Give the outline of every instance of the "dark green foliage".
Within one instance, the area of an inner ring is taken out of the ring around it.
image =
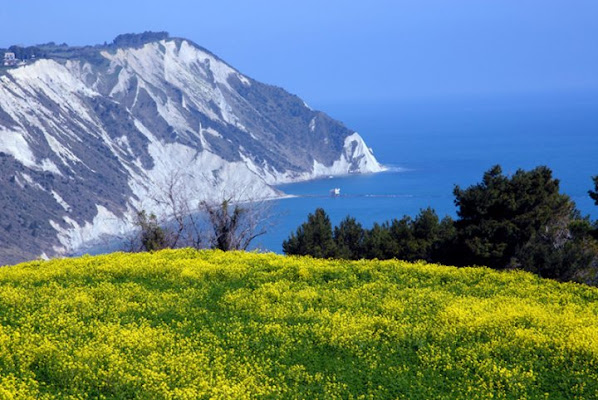
[[[118,35],[113,41],[113,44],[118,47],[140,47],[147,43],[163,40],[169,38],[168,32],[155,32],[147,31],[140,34],[135,34],[131,33]]]
[[[593,177],[592,178],[592,179],[594,183],[594,191],[591,191],[593,190],[588,191],[589,196],[594,200],[596,205],[598,206],[598,175]],[[593,228],[590,233],[594,238],[594,239],[598,240],[598,220],[593,223],[594,224]]]
[[[42,51],[39,47],[34,46],[24,47],[14,45],[9,47],[9,51],[14,53],[16,58],[20,60],[25,60],[37,57],[38,58],[44,55]]]
[[[435,211],[430,208],[422,210],[413,221],[408,217],[404,217],[406,227],[398,230],[403,232],[403,236],[395,238],[399,244],[399,257],[403,259],[412,261],[421,260],[432,262],[445,241],[452,240],[454,230],[452,218],[446,217],[441,223]],[[393,234],[393,226],[391,226],[391,234]]]
[[[551,170],[546,167],[538,167],[530,171],[518,170],[513,176],[505,176],[499,166],[495,166],[484,174],[482,182],[464,189],[456,186],[454,192],[459,219],[455,222],[449,217],[440,220],[432,208],[423,209],[414,219],[408,216],[380,224],[376,223],[369,229],[364,229],[354,218],[348,217],[334,230],[334,242],[307,239],[309,235],[305,230],[320,226],[313,215],[283,246],[285,253],[328,257],[333,256],[348,259],[400,259],[410,261],[420,260],[458,266],[482,265],[497,269],[515,268],[533,272],[543,277],[598,285],[598,223],[582,217],[569,197],[559,192],[559,181],[553,178]],[[598,203],[598,177],[593,177],[597,189],[588,193]],[[315,213],[325,215],[323,210],[319,209]],[[326,216],[326,225],[330,224]]]
[[[362,258],[364,250],[365,240],[365,232],[361,224],[357,222],[354,218],[347,216],[338,226],[334,228],[334,241],[336,245],[336,255],[338,258],[355,260]]]
[[[597,250],[595,241],[586,236],[566,241],[559,247],[555,248],[553,234],[549,232],[545,234],[537,234],[528,242],[524,245],[518,259],[518,268],[533,272],[543,277],[567,281],[573,280],[584,283],[596,285],[596,258]]]
[[[432,261],[438,259],[449,259],[448,244],[454,241],[455,232],[453,221],[448,217],[440,221],[434,210],[429,208],[424,210],[414,219],[407,216],[399,220],[395,220],[381,224],[375,223],[371,229],[365,229],[353,218],[348,215],[334,230],[333,241],[329,241],[328,228],[330,223],[323,210],[319,209],[298,229],[297,234],[293,234],[288,240],[283,243],[283,249],[286,254],[309,255],[320,258],[318,254],[345,259],[391,259],[395,258],[413,261],[418,260]],[[319,240],[324,236],[326,240]],[[318,232],[317,236],[312,232]]]
[[[297,229],[296,233],[291,235],[288,239],[284,241],[282,246],[285,254],[302,255],[310,255],[317,258],[327,258],[336,256],[336,246],[333,237],[332,229],[329,217],[322,208],[317,208],[314,213],[308,215],[308,220]]]
[[[397,247],[390,233],[389,224],[387,223],[382,224],[374,223],[373,227],[365,232],[365,241],[364,258],[371,259],[391,259],[397,257]]]
[[[140,229],[140,239],[142,250],[149,251],[154,251],[164,249],[169,247],[167,234],[159,224],[156,215],[152,213],[148,216],[144,210],[137,213],[137,225]]]
[[[592,179],[594,183],[594,191],[591,190],[588,192],[590,196],[595,202],[596,205],[598,205],[598,175],[593,177],[592,178]]]
[[[500,167],[496,166],[484,174],[482,183],[462,190],[457,186],[454,191],[460,219],[456,223],[458,256],[453,260],[456,265],[485,265],[495,269],[516,268],[536,273],[544,277],[562,280],[573,280],[594,284],[598,257],[596,242],[592,237],[592,226],[588,218],[582,219],[573,202],[569,197],[559,192],[559,181],[553,178],[551,170],[546,167],[538,167],[530,171],[519,170],[511,177],[504,176]]]
[[[431,259],[429,261],[442,263],[448,265],[456,265],[455,261],[459,255],[456,249],[457,231],[455,223],[451,217],[446,216],[439,223],[431,250]]]
[[[454,223],[450,217],[445,217],[441,222],[433,209],[428,208],[423,210],[413,219],[407,215],[399,220],[395,219],[382,225],[376,224],[366,234],[366,243],[364,253],[366,258],[388,259],[395,258],[412,261],[423,260],[430,262],[442,260],[444,262],[450,259],[450,243],[454,242],[455,232]]]
[[[495,166],[483,175],[483,182],[463,190],[457,186],[454,191],[457,213],[460,218],[457,222],[458,237],[461,253],[461,265],[477,264],[499,269],[518,265],[517,259],[522,248],[542,230],[554,231],[553,240],[561,240],[572,218],[575,206],[568,196],[559,193],[559,181],[553,178],[551,170],[546,167],[539,167],[527,172],[520,169],[510,178],[502,174],[501,166]]]

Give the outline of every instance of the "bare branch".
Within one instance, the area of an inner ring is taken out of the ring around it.
[[[209,247],[225,250],[246,250],[257,237],[265,234],[272,224],[271,202],[259,199],[255,200],[251,199],[245,186],[238,190],[234,190],[230,186],[222,187],[220,195],[199,193],[183,183],[197,180],[191,174],[179,171],[168,176],[160,187],[161,189],[151,197],[155,209],[159,210],[159,218],[152,214],[152,225],[139,220],[133,222],[140,230],[139,234],[130,242],[129,251],[149,250],[143,243],[143,237],[157,233],[144,232],[144,229],[160,230],[160,234],[167,246],[172,248],[183,247],[192,247],[196,248]],[[217,186],[219,177],[203,172],[201,176],[207,185]]]

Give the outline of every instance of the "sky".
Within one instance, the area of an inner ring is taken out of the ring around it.
[[[173,36],[188,38],[215,53],[243,73],[261,81],[283,87],[315,105],[471,96],[598,91],[598,0],[372,0],[367,1],[313,0],[194,1],[176,0],[161,1],[91,0],[6,0],[0,7],[0,47],[52,42],[82,45],[109,42],[120,33],[166,30]]]

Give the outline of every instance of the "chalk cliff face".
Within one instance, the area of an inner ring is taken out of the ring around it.
[[[282,195],[272,185],[338,174],[377,172],[383,170],[360,136],[321,112],[312,110],[299,98],[279,88],[258,82],[242,74],[206,50],[185,39],[162,37],[154,40],[118,41],[110,45],[80,48],[53,47],[46,50],[45,58],[0,71],[0,265],[37,257],[67,254],[84,243],[106,234],[117,234],[131,228],[127,220],[137,209],[153,207],[149,199],[175,174],[181,176],[187,189],[206,198],[216,198],[225,191],[238,190],[241,198],[276,197]]]

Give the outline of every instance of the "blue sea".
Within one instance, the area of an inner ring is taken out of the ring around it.
[[[380,162],[391,169],[386,173],[348,176],[279,186],[281,190],[296,197],[274,202],[272,213],[275,225],[254,243],[256,247],[276,252],[282,252],[281,243],[318,207],[325,208],[334,225],[347,215],[355,217],[366,226],[406,215],[415,216],[422,208],[433,207],[441,217],[445,215],[457,216],[452,192],[455,185],[466,187],[481,181],[483,173],[495,164],[501,164],[505,173],[510,174],[521,168],[530,169],[540,165],[547,165],[561,182],[561,190],[573,199],[583,214],[598,220],[598,209],[586,192],[594,187],[590,176],[598,175],[598,93],[568,93],[562,94],[510,95],[487,97],[476,96],[446,99],[429,99],[372,103],[352,103],[319,105],[320,109],[361,134]],[[337,187],[341,189],[341,197],[330,198],[329,190]]]

